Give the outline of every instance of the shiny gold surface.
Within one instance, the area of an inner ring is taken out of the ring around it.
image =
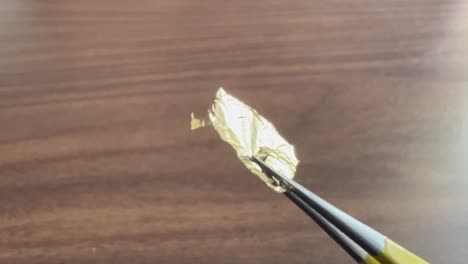
[[[296,171],[296,167],[299,162],[295,154],[294,147],[278,134],[274,126],[254,109],[250,107],[220,88],[217,92],[212,106],[208,113],[209,122],[215,129],[223,140],[234,148],[238,157],[250,171],[260,177],[269,187],[278,192],[285,192],[284,188],[280,186],[278,182],[262,172],[262,170],[256,163],[250,160],[254,156],[263,160],[272,168],[286,177],[292,179]],[[206,122],[202,119],[196,119],[192,113],[191,125],[192,130],[204,126]]]

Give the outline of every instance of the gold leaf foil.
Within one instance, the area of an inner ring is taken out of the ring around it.
[[[191,130],[194,130],[199,128],[202,127],[206,126],[206,125],[208,122],[204,119],[195,118],[194,113],[191,113]]]
[[[253,156],[263,159],[270,167],[288,178],[293,178],[299,161],[296,157],[294,147],[281,137],[272,124],[253,109],[234,97],[230,95],[221,87],[217,92],[212,106],[208,113],[208,120],[200,119],[195,118],[192,112],[191,126],[192,130],[210,124],[214,127],[222,139],[234,148],[238,157],[247,168],[261,179],[270,187],[278,192],[285,192],[284,188],[280,186],[271,178],[262,172],[261,168],[249,158]]]

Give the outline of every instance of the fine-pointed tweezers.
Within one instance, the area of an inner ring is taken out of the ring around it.
[[[272,169],[262,160],[252,156],[252,161],[258,164],[264,173],[275,180],[279,184],[286,189],[285,195],[300,208],[334,239],[347,253],[359,263],[378,264],[419,264],[428,263],[414,254],[384,236],[375,230],[340,210],[315,194],[295,181],[284,176]]]

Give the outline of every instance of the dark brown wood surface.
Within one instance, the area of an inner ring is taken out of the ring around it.
[[[204,115],[217,88],[221,86],[265,115],[296,148],[301,162],[298,168],[297,180],[337,206],[433,263],[466,263],[468,250],[468,2],[459,0],[316,1],[306,0],[280,1],[191,1],[187,0],[131,1],[32,1],[2,0],[0,9],[0,263],[354,263],[322,230],[283,196],[273,192],[242,166],[229,146],[221,141],[211,127],[189,132],[190,112]]]

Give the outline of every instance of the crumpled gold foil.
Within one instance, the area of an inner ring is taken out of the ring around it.
[[[281,137],[272,124],[266,119],[257,113],[258,112],[226,92],[221,87],[217,92],[216,97],[210,110],[208,110],[208,119],[202,119],[195,118],[192,112],[191,127],[192,130],[211,124],[218,133],[222,139],[234,148],[238,157],[250,171],[257,175],[270,187],[278,192],[282,192],[286,191],[283,187],[279,186],[275,180],[263,173],[261,169],[256,163],[251,161],[250,157],[254,156],[263,160],[273,169],[285,176],[292,179],[296,171],[296,167],[299,161],[296,157],[294,147]]]

